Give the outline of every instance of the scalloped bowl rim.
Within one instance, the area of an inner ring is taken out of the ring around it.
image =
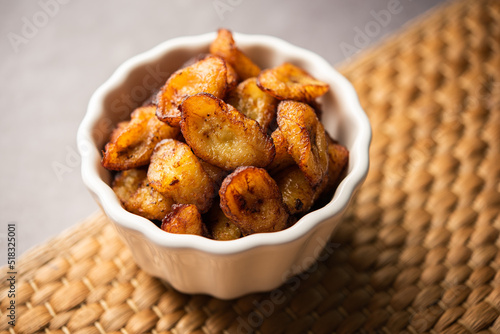
[[[219,241],[199,236],[172,234],[162,231],[148,219],[128,212],[123,208],[111,187],[99,176],[98,167],[102,154],[91,138],[92,129],[104,112],[104,100],[108,91],[115,89],[123,83],[134,68],[153,62],[168,52],[179,47],[199,47],[208,45],[215,37],[215,32],[205,34],[175,38],[166,41],[147,51],[139,54],[125,61],[95,92],[90,99],[87,111],[78,130],[77,141],[82,160],[81,172],[84,183],[98,198],[104,211],[112,220],[129,229],[137,231],[153,242],[163,247],[176,248],[190,248],[209,253],[222,255],[243,252],[256,247],[278,245],[292,242],[302,237],[314,229],[325,220],[341,213],[347,206],[353,193],[366,177],[369,165],[368,151],[371,139],[371,129],[369,121],[360,104],[356,93],[352,85],[324,59],[311,51],[298,47],[278,38],[265,35],[232,34],[239,45],[259,45],[277,49],[286,54],[294,54],[294,56],[312,61],[322,67],[338,84],[338,103],[341,108],[348,108],[356,120],[359,132],[350,149],[350,156],[357,155],[355,164],[352,169],[339,185],[332,200],[324,206],[305,215],[292,226],[279,232],[253,234],[239,239],[227,241]]]

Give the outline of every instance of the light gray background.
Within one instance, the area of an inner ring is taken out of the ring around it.
[[[101,1],[62,0],[14,1],[0,0],[0,103],[1,107],[0,138],[0,258],[4,261],[5,235],[8,222],[16,222],[18,231],[18,255],[72,225],[99,209],[81,182],[79,157],[77,153],[75,138],[79,123],[83,117],[91,94],[123,61],[172,37],[205,33],[223,26],[237,32],[274,35],[319,54],[334,65],[351,56],[341,50],[341,45],[349,45],[363,49],[397,30],[410,20],[443,0],[399,0],[398,13],[386,18],[385,27],[376,21],[372,11],[379,12],[397,4],[398,0],[323,0],[315,1],[283,0],[276,1],[254,0],[211,0]],[[358,30],[372,29],[364,42],[356,36]]]

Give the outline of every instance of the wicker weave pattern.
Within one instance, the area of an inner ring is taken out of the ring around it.
[[[0,333],[138,333],[193,333],[247,332],[251,329],[267,333],[500,333],[500,244],[498,240],[500,225],[500,3],[496,0],[459,1],[441,9],[401,34],[342,68],[343,73],[352,81],[371,120],[374,132],[369,176],[329,247],[335,250],[331,256],[323,258],[307,272],[294,278],[272,293],[251,295],[232,301],[223,301],[201,295],[189,296],[168,288],[139,269],[107,220],[99,213],[50,243],[41,246],[23,257],[18,267],[21,282],[17,288],[17,326],[8,328],[5,311],[10,299],[6,298],[5,267],[1,270],[0,295]]]

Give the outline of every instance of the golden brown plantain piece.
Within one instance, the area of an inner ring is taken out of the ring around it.
[[[220,186],[224,179],[228,174],[228,172],[218,167],[211,164],[200,159],[199,160],[204,170],[216,184],[220,187]]]
[[[200,213],[195,205],[189,204],[174,204],[170,213],[166,215],[162,222],[161,229],[169,233],[182,234],[190,234],[203,236],[207,235],[206,227],[202,221]]]
[[[328,164],[329,160],[327,150],[327,146],[324,128],[318,119],[312,107],[304,103],[288,100],[282,102],[278,105],[277,120],[280,129],[288,144],[288,152],[305,175],[313,187],[316,187],[325,177],[328,170]]]
[[[326,134],[328,149],[329,162],[328,173],[328,182],[325,188],[326,191],[332,190],[336,188],[340,182],[342,176],[348,165],[349,157],[349,152],[346,147],[343,146]]]
[[[148,170],[147,177],[153,187],[166,197],[170,197],[177,203],[196,205],[199,211],[203,213],[209,209],[216,194],[216,189],[213,181],[207,173],[198,159],[193,153],[188,145],[172,139],[168,139],[159,143],[156,147],[151,158],[151,163]]]
[[[130,169],[116,174],[112,184],[112,187],[115,193],[122,203],[126,202],[137,190],[141,184],[143,180],[145,180],[147,176],[147,171],[143,169]]]
[[[288,148],[288,144],[281,131],[277,128],[271,135],[275,148],[276,153],[274,158],[272,162],[266,169],[272,174],[274,174],[285,168],[295,164],[294,160],[287,150]]]
[[[170,198],[165,197],[162,195],[152,187],[147,179],[145,179],[134,194],[125,204],[125,208],[129,211],[149,219],[162,220],[165,216],[165,215],[171,211],[171,207],[175,202]]]
[[[233,67],[241,80],[245,80],[251,77],[256,77],[260,72],[260,68],[249,59],[236,45],[231,32],[226,29],[219,29],[217,37],[210,46],[210,53],[221,57]]]
[[[103,154],[102,165],[109,170],[123,170],[140,167],[148,164],[152,153],[157,143],[166,138],[173,138],[179,134],[179,129],[170,126],[158,120],[155,114],[156,108],[151,105],[135,109],[131,115],[131,120],[126,122],[120,122],[110,136],[110,140],[106,145]]]
[[[223,99],[226,92],[227,84],[227,70],[225,62],[222,58],[215,56],[209,56],[192,65],[174,72],[159,92],[156,98],[157,110],[157,115],[159,119],[173,126],[178,126],[181,116],[178,107],[187,96],[202,92],[206,92]]]
[[[241,232],[239,228],[228,218],[225,215],[218,204],[214,204],[208,213],[206,219],[207,225],[214,240],[232,240],[237,239],[241,237]]]
[[[109,142],[115,142],[123,132],[130,123],[130,119],[129,121],[125,121],[119,122],[115,128],[113,130],[110,135]]]
[[[227,83],[226,92],[227,92],[233,89],[238,85],[239,79],[238,75],[234,69],[229,63],[225,62],[227,73]],[[188,67],[208,57],[212,56],[214,56],[209,53],[201,53],[196,56],[192,57],[185,62],[181,67],[181,69]]]
[[[244,236],[255,233],[280,231],[286,227],[287,222],[289,215],[283,201],[279,187],[264,169],[251,166],[247,166],[238,168],[224,180],[219,191],[221,208],[226,216],[240,229]]]
[[[297,165],[292,165],[273,177],[274,178],[281,192],[283,200],[291,215],[292,214],[307,212],[312,206],[316,197],[314,188],[310,184],[308,180]]]
[[[149,185],[147,178],[147,171],[140,169],[130,169],[117,174],[113,183],[113,189],[119,198],[126,210],[133,213],[149,219],[154,219],[159,220],[163,219],[168,212],[170,212],[172,204],[175,204],[171,199],[163,196]]]
[[[239,81],[239,77],[236,71],[233,66],[226,62],[227,74],[227,85],[226,92],[228,92],[236,88],[240,80]]]
[[[257,84],[260,88],[276,98],[280,100],[291,100],[307,102],[321,96],[327,92],[329,88],[328,84],[321,81],[317,80],[304,70],[290,63],[285,63],[277,67],[271,69],[263,70],[259,75],[257,79]]]
[[[186,98],[180,106],[182,112],[181,131],[186,141],[198,157],[211,164],[227,170],[232,170],[240,166],[250,165],[260,167],[266,167],[274,158],[275,150],[272,140],[255,121],[245,116],[230,105],[212,95],[205,93],[200,93]]]
[[[231,91],[225,101],[234,107],[246,116],[258,122],[261,127],[266,131],[269,127],[276,114],[276,109],[278,102],[275,98],[261,90],[256,83],[256,77],[250,78],[240,83],[236,88],[237,89]]]

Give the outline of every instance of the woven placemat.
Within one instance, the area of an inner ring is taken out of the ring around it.
[[[20,259],[17,269],[16,306],[17,324],[13,329],[8,327],[6,268],[2,268],[0,288],[0,333],[142,333],[246,333],[254,330],[265,333],[500,333],[500,244],[498,240],[500,223],[500,0],[470,1],[456,2],[441,8],[416,23],[404,32],[342,67],[342,72],[352,81],[371,120],[374,134],[371,150],[371,168],[367,179],[332,241],[333,254],[310,271],[287,282],[280,288],[286,297],[275,304],[267,293],[250,295],[233,301],[223,301],[201,295],[185,295],[165,286],[139,269],[105,217],[100,212],[54,240],[31,251]]]

